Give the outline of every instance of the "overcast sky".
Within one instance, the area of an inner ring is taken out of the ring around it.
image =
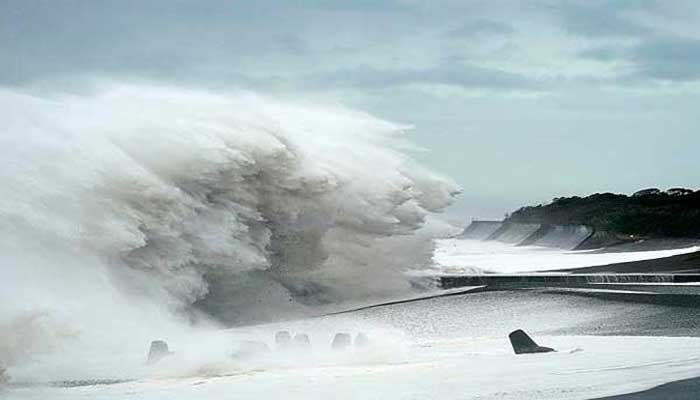
[[[426,150],[416,156],[431,167],[454,178],[466,191],[450,212],[466,216],[496,217],[523,204],[544,202],[561,195],[587,194],[599,191],[630,192],[643,187],[700,186],[700,2],[696,0],[537,1],[395,0],[324,1],[46,0],[0,0],[0,85],[39,88],[69,85],[87,78],[142,79],[219,89],[246,88],[278,96],[301,97],[344,104],[398,122],[414,125],[409,137]]]

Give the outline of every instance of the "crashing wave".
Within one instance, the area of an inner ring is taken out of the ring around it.
[[[145,321],[165,325],[174,313],[189,319],[210,315],[230,323],[273,318],[321,304],[405,290],[409,285],[400,272],[430,259],[429,241],[413,232],[422,226],[427,215],[446,206],[457,191],[453,183],[416,165],[406,154],[410,147],[403,137],[404,127],[340,107],[286,103],[245,92],[219,93],[154,86],[114,85],[89,94],[32,95],[9,90],[0,90],[0,107],[4,126],[0,133],[2,194],[0,198],[0,251],[2,255],[0,314],[5,323],[27,313],[50,313],[53,318],[75,321],[73,329],[91,330],[90,321],[99,321],[100,328],[139,329]]]

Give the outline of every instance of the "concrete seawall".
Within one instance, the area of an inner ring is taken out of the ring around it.
[[[568,250],[572,250],[577,248],[586,241],[593,235],[594,231],[592,228],[582,225],[555,225],[549,226],[543,236],[533,242],[532,244],[538,246],[564,249]]]
[[[500,229],[503,224],[503,221],[485,221],[473,220],[469,226],[464,230],[460,236],[462,238],[478,240],[484,240],[493,235],[496,231]]]
[[[700,282],[700,274],[656,274],[652,273],[614,274],[589,274],[534,273],[530,274],[492,274],[470,275],[439,276],[440,286],[444,289],[448,289],[486,285],[495,288],[560,287],[571,287],[591,285],[620,284],[636,285],[643,284],[683,284]],[[692,292],[697,292],[697,288],[691,286]]]
[[[504,223],[501,227],[485,240],[496,240],[500,242],[518,245],[540,230],[541,226],[540,224],[528,224],[508,223]]]
[[[497,221],[481,221],[475,220],[461,233],[460,238],[476,240],[493,240],[519,246],[527,246],[531,245],[569,250],[598,248],[611,243],[611,235],[595,232],[593,228],[582,225],[557,225],[525,224]]]
[[[477,287],[480,292],[493,291],[536,290],[546,293],[597,298],[613,301],[643,303],[696,308],[700,307],[700,294],[699,289],[700,275],[695,274],[557,274],[536,274],[502,275],[504,274],[482,275],[439,276],[440,288],[452,290]]]
[[[629,242],[629,240],[625,240],[619,237],[614,234],[604,231],[595,231],[590,235],[588,239],[579,244],[575,249],[578,250],[588,250],[597,249],[619,245],[621,245]]]

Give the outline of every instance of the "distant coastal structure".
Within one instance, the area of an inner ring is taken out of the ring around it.
[[[469,239],[484,240],[488,238],[494,234],[503,225],[503,221],[486,220],[482,220],[472,219],[471,223],[465,229],[460,236]]]
[[[700,192],[685,188],[674,187],[663,191],[657,188],[649,188],[638,191],[630,195],[607,193],[598,193],[585,197],[559,197],[547,204],[523,207],[508,215],[503,221],[483,220],[473,220],[460,236],[465,239],[492,240],[519,245],[532,245],[573,250],[605,247],[651,239],[678,240],[700,240]]]
[[[567,225],[527,224],[515,223],[507,221],[485,221],[475,220],[461,233],[460,238],[476,240],[493,240],[519,246],[532,245],[536,246],[557,248],[569,250],[577,249],[595,233],[592,228],[582,225]]]
[[[675,187],[665,191],[655,188],[642,189],[629,196],[622,194],[598,193],[585,197],[563,197],[554,199],[551,203],[524,207],[514,211],[506,221],[520,224],[535,223],[554,225],[583,225],[591,227],[596,231],[604,231],[616,235],[630,236],[636,238],[700,238],[700,191]]]

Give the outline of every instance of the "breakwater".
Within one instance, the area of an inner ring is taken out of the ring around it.
[[[571,250],[580,248],[585,242],[593,237],[595,233],[593,229],[587,226],[579,225],[559,225],[525,224],[496,221],[483,221],[475,220],[461,233],[460,238],[476,240],[493,240],[505,243],[521,246],[529,245],[564,249]]]
[[[491,221],[473,220],[469,226],[460,234],[460,237],[466,239],[485,240],[491,236],[503,226],[503,221]]]

